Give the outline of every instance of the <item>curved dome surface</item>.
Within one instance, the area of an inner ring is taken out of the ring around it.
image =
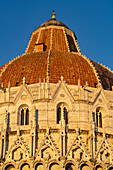
[[[37,30],[35,30],[32,34],[25,54],[7,63],[0,67],[0,85],[7,89],[9,81],[11,87],[13,87],[21,85],[23,77],[27,78],[26,79],[26,83],[29,84],[38,83],[40,78],[42,82],[43,81],[49,79],[49,83],[57,83],[60,79],[62,75],[67,84],[74,85],[78,85],[78,78],[80,81],[80,85],[83,86],[87,83],[90,87],[95,87],[100,81],[104,89],[111,90],[113,85],[113,73],[99,64],[86,58],[82,55],[78,46],[76,37],[74,33],[64,24],[60,22],[55,19],[52,19],[42,24]],[[98,72],[98,77],[97,75]]]
[[[52,83],[56,83],[60,80],[61,76],[63,76],[65,81],[69,84],[76,85],[78,84],[78,79],[80,79],[80,83],[83,87],[84,86],[87,80],[88,85],[92,87],[94,87],[96,82],[97,83],[98,83],[97,79],[94,73],[93,69],[85,59],[81,56],[77,54],[73,54],[65,52],[53,51],[52,51],[50,55],[49,52],[42,52],[30,54],[27,54],[19,58],[14,60],[13,62],[8,65],[0,78],[0,83],[4,83],[4,88],[8,88],[8,84],[10,81],[10,86],[15,87],[13,86],[21,85],[23,77],[26,77],[26,82],[27,84],[31,84],[39,82],[40,77],[42,82],[45,77],[45,81],[47,82],[47,76],[49,71],[49,82]],[[48,55],[50,58],[49,64],[48,61]]]
[[[50,25],[57,26],[62,26],[66,28],[68,28],[65,24],[55,19],[51,19],[47,21],[40,25],[38,28],[50,26]]]

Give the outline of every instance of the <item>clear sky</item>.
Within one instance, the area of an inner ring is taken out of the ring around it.
[[[51,17],[52,10],[55,10],[56,15],[56,19],[62,22],[67,25],[70,29],[74,31],[77,37],[79,45],[81,52],[89,58],[103,64],[103,65],[107,66],[113,70],[113,0],[0,0],[0,66],[19,55],[24,53],[28,44],[31,33],[41,24],[46,21],[50,19]]]

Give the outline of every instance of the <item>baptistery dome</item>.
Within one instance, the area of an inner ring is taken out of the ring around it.
[[[68,84],[77,85],[79,78],[81,86],[83,86],[87,83],[90,87],[95,87],[101,81],[103,88],[111,90],[113,83],[113,73],[107,69],[100,65],[88,59],[84,56],[81,53],[77,43],[77,39],[73,31],[70,30],[66,25],[59,21],[57,21],[54,17],[40,25],[31,35],[30,41],[26,51],[23,55],[5,64],[4,66],[0,67],[1,73],[0,80],[0,84],[4,83],[3,84],[6,89],[10,80],[10,86],[14,87],[22,84],[22,77],[26,77],[26,84],[30,84],[39,82],[39,78],[45,79],[46,83],[48,78],[50,83],[57,83],[62,75]]]
[[[55,12],[52,13],[52,18],[42,24],[32,33],[25,53],[17,57],[0,67],[0,169],[7,170],[35,170],[95,170],[113,170],[113,90],[113,72],[106,67],[96,62],[89,59],[81,53],[77,41],[76,35],[63,23],[55,19]]]

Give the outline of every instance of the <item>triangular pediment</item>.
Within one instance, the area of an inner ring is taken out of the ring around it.
[[[113,152],[113,148],[112,148],[107,140],[108,139],[104,139],[101,144],[96,154],[95,159],[98,159],[102,161],[107,162],[112,161],[112,158],[111,160]]]
[[[67,99],[65,100],[70,99],[71,102],[74,102],[74,98],[71,93],[66,83],[65,84],[65,80],[64,82],[62,78],[58,85],[55,91],[55,92],[52,97],[52,100],[55,100],[57,97],[59,100],[62,99],[64,100]]]
[[[73,157],[75,159],[85,159],[83,160],[87,159],[90,159],[91,157],[91,156],[90,152],[85,144],[85,143],[82,138],[81,135],[77,135],[74,140],[68,151],[66,155],[66,157]]]
[[[19,90],[17,95],[16,96],[14,100],[14,103],[16,103],[21,100],[22,101],[29,100],[31,103],[33,100],[33,98],[30,91],[29,90],[26,84],[23,84]]]
[[[14,141],[10,148],[9,149],[9,150],[6,155],[5,158],[5,159],[9,159],[20,160],[25,158],[29,158],[30,156],[30,152],[28,147],[24,141],[25,140],[21,137],[18,137],[16,141]]]
[[[97,90],[94,95],[92,99],[93,107],[97,105],[102,105],[107,107],[108,109],[109,107],[109,103],[106,98],[104,92],[105,91],[101,88],[97,89]]]
[[[56,159],[60,156],[60,152],[58,148],[57,149],[56,145],[52,139],[52,138],[49,134],[45,134],[45,136],[41,143],[41,144],[38,149],[35,155],[35,157],[39,158],[48,159],[51,157],[51,154],[53,154],[52,157],[53,155]]]

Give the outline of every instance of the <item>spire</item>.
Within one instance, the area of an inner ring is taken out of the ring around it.
[[[53,10],[51,19],[55,19],[55,15],[56,15],[54,11],[55,10]]]

